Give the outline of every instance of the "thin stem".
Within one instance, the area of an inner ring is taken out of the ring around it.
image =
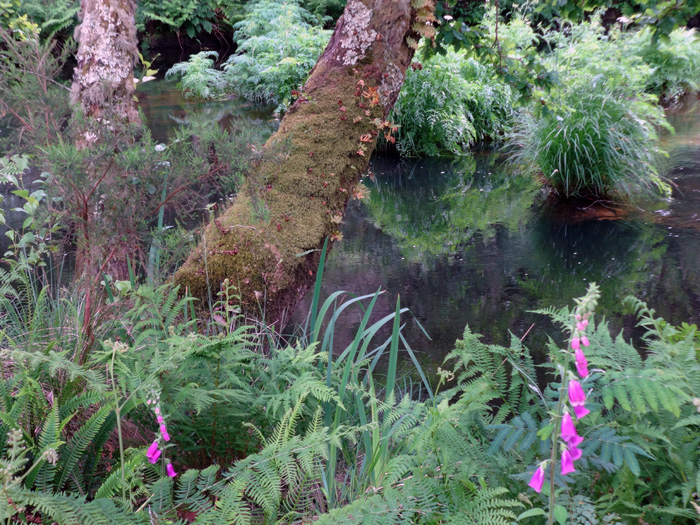
[[[126,501],[125,461],[125,459],[120,415],[121,409],[119,402],[114,374],[114,365],[116,354],[116,345],[113,345],[112,354],[112,358],[110,366],[110,373],[114,397],[115,399],[115,412],[118,434],[119,447],[120,451],[121,475],[121,489],[123,501]]]
[[[557,463],[558,442],[561,425],[562,411],[567,387],[565,381],[566,373],[571,355],[567,348],[566,356],[561,374],[561,385],[559,391],[559,397],[555,414],[554,430],[552,434],[552,445],[550,479],[549,508],[548,525],[554,525],[555,491],[555,475]]]

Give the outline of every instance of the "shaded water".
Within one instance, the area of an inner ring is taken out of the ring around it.
[[[483,334],[488,342],[508,344],[511,332],[536,349],[551,327],[543,316],[527,312],[541,307],[570,305],[573,298],[583,294],[588,282],[595,281],[603,287],[599,311],[628,337],[634,334],[635,319],[624,314],[620,300],[631,293],[645,300],[671,323],[700,323],[700,110],[668,114],[677,135],[664,137],[663,144],[670,154],[667,175],[676,185],[673,201],[649,201],[622,212],[579,209],[565,213],[549,205],[532,179],[508,172],[497,152],[483,152],[455,160],[435,159],[404,160],[378,155],[372,158],[372,176],[363,180],[369,191],[366,200],[351,202],[341,229],[343,240],[337,243],[328,258],[323,285],[323,296],[342,289],[357,295],[375,292],[379,287],[387,291],[377,305],[377,318],[393,311],[397,294],[433,339],[426,340],[416,322],[408,321],[405,329],[409,340],[429,369],[439,364],[469,324],[473,331]],[[154,83],[139,87],[141,103],[155,137],[162,141],[173,135],[174,127],[184,122],[207,125],[220,120],[248,119],[251,126],[274,126],[269,112],[234,100],[202,104],[184,101],[172,84]],[[360,321],[360,311],[347,315],[336,343],[341,349]],[[294,321],[302,322],[311,302],[308,295],[295,315]]]
[[[482,153],[460,160],[404,160],[375,156],[372,160],[373,178],[364,179],[370,194],[365,201],[351,203],[341,230],[344,239],[330,253],[322,287],[325,295],[340,289],[359,294],[372,293],[380,287],[388,291],[379,306],[381,316],[393,311],[397,294],[401,295],[401,306],[408,306],[432,338],[429,342],[413,322],[406,325],[413,348],[421,352],[425,363],[436,367],[453,347],[467,324],[488,342],[509,344],[509,331],[519,337],[529,332],[525,343],[536,349],[552,328],[544,317],[527,311],[539,308],[570,305],[573,298],[583,294],[588,282],[597,282],[603,288],[599,311],[607,317],[615,330],[623,329],[626,337],[634,334],[635,319],[623,314],[622,299],[630,293],[645,300],[663,317],[673,323],[700,323],[700,111],[668,115],[678,134],[663,139],[670,156],[667,175],[676,185],[673,202],[657,201],[643,203],[623,213],[578,210],[564,214],[548,205],[533,181],[509,173],[496,153]],[[349,333],[359,322],[359,313],[345,325]],[[299,311],[308,312],[309,296]]]

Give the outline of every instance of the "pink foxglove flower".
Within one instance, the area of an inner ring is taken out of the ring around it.
[[[585,356],[582,350],[576,349],[575,355],[577,371],[581,377],[586,377],[588,374],[588,364]]]
[[[578,322],[576,326],[577,330],[582,331],[584,331],[586,326],[584,323],[585,322],[580,321],[582,322]]]
[[[569,452],[573,461],[580,459],[582,455],[582,450],[575,446],[573,446],[569,448]]]
[[[170,439],[170,437],[167,431],[166,425],[165,424],[161,424],[160,427],[160,431],[164,440],[167,441],[171,440]]]
[[[149,461],[153,464],[155,464],[158,460],[161,455],[161,450],[159,449],[157,449],[152,455],[148,457]]]
[[[577,352],[580,348],[580,340],[578,337],[574,337],[571,341],[571,345],[572,349],[576,350]]]
[[[567,442],[573,437],[577,436],[576,430],[570,414],[565,413],[562,419],[561,428],[561,438]]]
[[[563,450],[561,456],[561,474],[566,475],[572,472],[575,472],[575,470],[571,453],[569,450]]]
[[[574,406],[573,408],[576,415],[577,419],[581,419],[582,418],[586,415],[590,413],[590,411],[583,405],[579,405],[581,406]]]
[[[158,442],[159,441],[155,440],[154,441],[150,446],[147,451],[147,457],[152,457],[158,449]]]
[[[545,473],[543,467],[539,466],[535,471],[528,485],[532,488],[539,493],[541,492],[544,480]]]
[[[169,477],[174,477],[177,475],[172,464],[173,463],[168,463],[166,467],[166,472]]]
[[[589,341],[585,335],[581,337],[581,343],[582,343],[584,347],[588,347],[590,345]]]
[[[580,406],[584,406],[586,398],[582,387],[579,381],[575,380],[570,380],[569,383],[568,394],[570,403],[573,407]]]
[[[163,422],[164,421],[162,416],[160,415],[158,415],[156,419],[159,424],[162,424]]]

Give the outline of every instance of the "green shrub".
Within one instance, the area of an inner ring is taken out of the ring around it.
[[[178,86],[184,93],[186,97],[194,97],[202,99],[209,99],[214,98],[223,94],[227,85],[222,72],[213,67],[215,62],[214,58],[218,58],[218,53],[214,51],[204,51],[190,56],[187,62],[175,64],[165,75],[166,79],[175,76],[179,76],[180,80]]]
[[[460,52],[448,50],[446,55],[437,55],[427,60],[422,67],[408,72],[391,118],[399,127],[395,144],[401,154],[410,156],[421,155],[461,155],[475,142],[489,138],[498,139],[508,127],[513,114],[516,97],[508,86],[495,78],[493,70]]]
[[[629,51],[640,57],[651,69],[645,85],[646,90],[659,96],[672,103],[678,102],[684,94],[700,91],[700,40],[694,30],[677,29],[670,33],[668,40],[661,40],[654,42],[650,30],[645,30],[630,34],[623,42]]]
[[[561,105],[540,113],[522,112],[510,143],[520,149],[513,158],[535,167],[557,194],[567,197],[632,196],[641,191],[670,195],[670,187],[658,174],[658,160],[663,153],[657,145],[656,126],[666,125],[663,111],[657,106],[655,97],[639,94],[636,100],[621,97],[601,84],[602,80],[591,79],[591,84],[567,90],[556,102]]]
[[[183,30],[189,38],[194,38],[202,32],[210,33],[218,23],[218,12],[223,11],[227,13],[235,12],[236,8],[240,8],[240,4],[234,0],[143,0],[139,2],[136,18],[137,26],[143,32],[146,22],[156,21],[170,28],[178,34]]]
[[[77,17],[80,7],[78,0],[0,0],[0,27],[14,31],[18,30],[31,33],[33,28],[37,29],[43,40],[49,40],[58,33],[70,34],[77,23]]]
[[[292,90],[299,89],[329,40],[331,32],[312,25],[314,17],[294,0],[287,2],[280,0],[261,0],[250,5],[245,20],[234,25],[235,32],[234,39],[238,47],[236,54],[229,59],[224,67],[226,77],[235,91],[245,99],[268,103],[283,104],[288,101]]]

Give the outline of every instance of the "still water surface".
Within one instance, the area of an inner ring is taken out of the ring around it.
[[[665,173],[676,186],[672,201],[640,202],[626,210],[586,209],[582,206],[566,212],[549,204],[533,181],[508,169],[498,152],[485,151],[460,159],[407,159],[377,155],[371,161],[371,174],[363,182],[369,189],[367,199],[351,202],[341,229],[343,240],[337,243],[328,258],[323,285],[324,296],[341,289],[357,295],[387,290],[378,305],[377,318],[394,310],[397,294],[432,338],[428,341],[415,322],[407,318],[406,334],[428,369],[438,366],[468,325],[491,343],[508,344],[511,332],[533,347],[541,345],[550,326],[542,316],[528,312],[533,309],[571,304],[572,299],[583,294],[588,282],[600,283],[603,296],[598,310],[628,337],[635,335],[635,319],[623,313],[621,300],[630,293],[644,299],[663,317],[674,323],[700,323],[700,110],[670,111],[669,120],[676,129],[675,136],[664,136],[663,145],[670,155]],[[172,135],[174,126],[189,120],[250,119],[250,125],[274,126],[268,113],[234,100],[205,105],[185,104],[171,87],[155,85],[142,87],[141,101],[155,137],[163,140]],[[360,312],[347,316],[341,329],[350,337],[361,316]],[[294,318],[301,322],[311,299],[307,296]]]

